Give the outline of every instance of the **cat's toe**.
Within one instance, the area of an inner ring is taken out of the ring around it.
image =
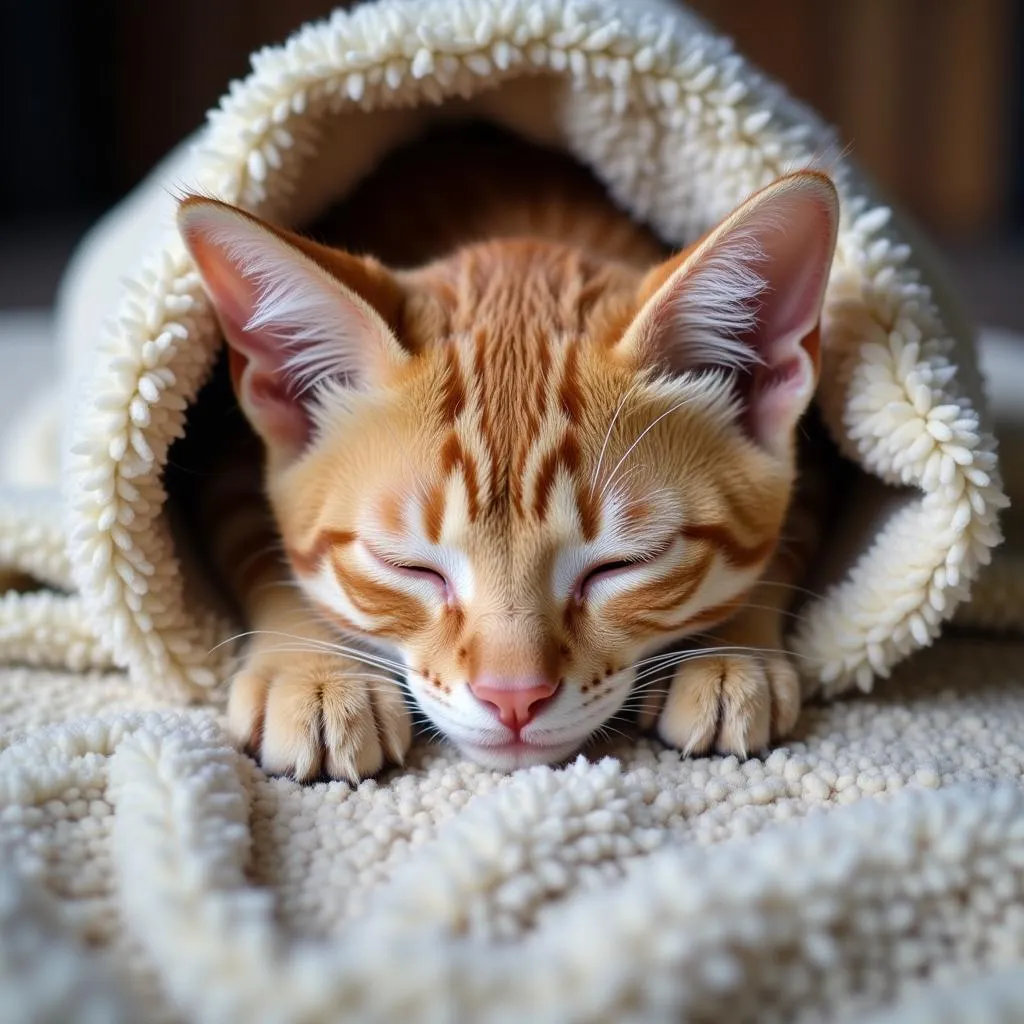
[[[269,680],[259,671],[246,668],[235,676],[231,684],[227,709],[228,729],[235,742],[244,750],[254,756],[258,756],[261,748],[265,710]]]
[[[335,659],[319,656],[293,657],[287,661],[254,658],[233,681],[228,709],[229,728],[240,745],[254,755],[268,774],[287,775],[304,782],[324,775],[356,783],[379,772],[387,763],[401,763],[411,744],[411,721],[397,684],[382,675],[379,681],[365,679],[366,672],[349,672]]]
[[[801,709],[802,697],[799,675],[791,660],[783,655],[775,655],[766,660],[766,672],[770,683],[772,716],[771,723],[771,740],[787,737],[796,726]]]
[[[321,724],[321,697],[324,687],[330,685],[330,671],[314,662],[298,665],[292,670],[279,671],[268,686],[259,763],[269,774],[291,775],[298,781],[311,781],[322,773],[324,746]]]
[[[380,682],[367,681],[365,686],[357,688],[346,685],[323,688],[323,709],[324,772],[332,778],[347,780],[354,783],[377,774],[387,763],[402,764],[411,744],[412,735],[411,720],[398,686],[382,677]]]
[[[746,757],[767,748],[771,740],[785,734],[795,725],[800,705],[799,685],[795,671],[785,655],[769,655],[761,657],[735,656],[711,656],[686,662],[677,670],[657,723],[657,733],[663,741],[688,755],[715,752]]]

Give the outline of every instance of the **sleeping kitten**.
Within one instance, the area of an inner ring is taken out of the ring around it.
[[[820,310],[837,232],[837,193],[827,176],[793,173],[753,196],[697,243],[666,260],[655,241],[558,157],[508,157],[492,144],[474,155],[429,145],[387,168],[350,206],[349,237],[408,270],[315,243],[210,199],[189,197],[180,206],[179,225],[223,328],[237,401],[264,447],[264,485],[288,566],[267,546],[265,506],[255,494],[230,494],[225,562],[255,637],[230,692],[230,728],[270,772],[357,780],[403,759],[412,738],[403,685],[427,719],[470,758],[498,770],[565,759],[624,706],[635,707],[665,742],[687,753],[757,751],[794,727],[801,703],[797,675],[782,646],[782,623],[797,566],[779,548],[796,476],[796,427],[815,391]],[[649,656],[683,640],[709,653],[658,660]]]

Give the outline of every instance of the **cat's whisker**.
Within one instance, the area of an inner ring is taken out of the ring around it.
[[[610,490],[614,493],[623,494],[625,486],[631,479],[642,471],[644,467],[642,463],[635,463],[624,468],[619,472],[614,480],[608,479],[607,484],[602,482],[602,489],[598,496],[598,500],[602,499]],[[650,527],[654,527],[660,521],[653,515],[648,518],[646,522]]]
[[[320,653],[341,655],[374,667],[381,667],[404,673],[406,667],[398,661],[352,647],[318,639],[306,637],[281,631],[265,630],[250,630],[235,635],[212,648],[210,654],[228,643],[253,636],[270,636],[292,641],[302,645],[305,650],[314,650]]]
[[[723,646],[700,648],[677,652],[671,657],[655,665],[648,666],[636,673],[635,679],[639,680],[659,671],[685,662],[728,655],[750,655],[756,653],[763,653],[754,648],[742,645],[730,646]]]
[[[649,676],[635,683],[630,688],[629,694],[635,694],[647,691],[662,682],[670,683],[672,678],[672,673],[670,672],[664,675]]]
[[[428,742],[433,743],[446,744],[447,738],[441,730],[436,726],[432,726],[421,732],[421,738],[425,738]]]
[[[368,652],[345,645],[325,643],[325,649],[350,658],[363,661],[369,664],[374,664],[401,672],[406,672],[406,666],[400,662],[372,652]]]
[[[398,670],[404,671],[405,667],[402,663],[378,653],[349,645],[318,638],[309,638],[291,634],[278,632],[277,635],[314,644],[321,650],[345,655],[357,660],[372,660],[376,663]],[[274,631],[259,631],[265,635],[275,635]],[[316,625],[320,620],[310,620],[310,625]]]
[[[622,706],[619,713],[628,714],[633,714],[655,710],[660,710],[668,691],[666,690],[643,695],[643,699]]]
[[[821,599],[825,596],[820,592],[816,591],[794,584],[786,582],[769,580],[759,580],[756,587],[772,587],[802,594],[815,599]]]
[[[356,656],[349,653],[341,654],[325,646],[317,644],[305,644],[301,643],[291,647],[283,646],[268,648],[268,652],[298,652],[313,653],[325,656],[333,656],[346,659],[373,668],[378,668],[390,671],[397,671],[396,667],[387,663],[361,656]]]
[[[617,463],[608,479],[602,487],[600,496],[603,498],[611,484],[615,479],[617,472],[624,462],[649,432],[668,416],[694,401],[691,396],[675,404],[655,418],[641,433],[630,446]]]
[[[633,384],[625,393],[620,400],[609,423],[590,483],[590,492],[593,493],[614,427],[626,403],[643,382],[642,378]]]
[[[779,654],[795,660],[810,660],[808,656],[784,646],[760,645],[762,646],[746,646],[738,648],[740,654],[744,652],[757,655]],[[721,644],[724,638],[709,633],[708,639]],[[713,648],[695,648],[696,651],[713,650]]]
[[[621,737],[628,740],[632,738],[629,734],[613,726],[608,722],[604,722],[592,735],[597,736],[603,739],[609,739],[613,736]]]
[[[757,648],[746,645],[720,645],[712,647],[690,648],[683,650],[665,652],[645,658],[624,667],[606,678],[613,684],[629,673],[634,673],[630,691],[636,691],[638,683],[667,669],[672,669],[685,662],[729,654],[751,655],[773,653],[790,653],[782,649],[774,648]]]
[[[636,661],[623,668],[620,672],[634,671],[654,665],[662,665],[677,658],[682,655],[687,656],[699,653],[723,653],[737,649],[733,647],[719,646],[712,648],[705,648],[689,647],[667,651]]]
[[[408,682],[401,677],[367,672],[353,672],[345,669],[343,676],[346,680],[357,679],[366,682],[375,682],[381,684],[380,689],[392,689],[396,686],[403,689],[408,689]],[[267,653],[322,653],[313,648],[297,646],[293,647],[282,646],[267,649]]]
[[[756,656],[768,654],[784,654],[795,657],[792,653],[780,648],[746,646],[739,645],[707,648],[700,648],[695,650],[680,652],[675,656],[655,666],[651,666],[637,673],[634,678],[634,686],[639,682],[670,667],[674,668],[689,662],[723,656],[731,654],[743,656]]]
[[[744,603],[739,610],[760,610],[767,611],[798,622],[803,620],[804,616],[802,613],[778,608],[776,606],[757,603]]]
[[[627,700],[632,702],[637,706],[641,706],[652,696],[662,696],[668,693],[671,688],[672,680],[671,675],[648,680],[643,684],[632,689],[627,696]]]
[[[207,656],[212,655],[225,646],[258,634],[261,631],[244,631],[226,638],[218,643],[207,651]]]
[[[680,656],[712,656],[720,654],[737,653],[764,654],[778,653],[797,658],[802,656],[784,647],[741,645],[724,643],[722,637],[706,632],[699,635],[717,643],[713,646],[688,647],[678,650],[665,652],[633,663],[622,671],[644,668],[650,665],[664,663]]]

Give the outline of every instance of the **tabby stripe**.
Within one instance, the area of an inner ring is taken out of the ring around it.
[[[454,345],[449,344],[445,350],[445,373],[442,388],[442,414],[446,423],[453,424],[465,407],[466,401],[465,387],[457,354]]]
[[[357,539],[356,533],[350,531],[327,529],[317,534],[311,546],[306,550],[290,547],[287,550],[288,557],[298,572],[304,575],[311,575],[317,572],[325,556],[335,548],[347,546]]]
[[[315,598],[308,598],[311,604],[328,620],[344,633],[355,635],[361,635],[378,636],[383,634],[383,628],[371,627],[354,623],[330,604]]]
[[[439,543],[442,529],[445,504],[445,498],[443,486],[435,485],[431,489],[427,497],[423,510],[424,523],[427,539],[434,544]]]
[[[702,541],[712,545],[720,550],[728,563],[734,567],[746,568],[765,561],[770,557],[774,550],[777,542],[773,537],[753,546],[745,546],[734,537],[727,528],[719,524],[690,524],[682,528],[681,534],[689,540]]]
[[[744,490],[742,480],[739,485],[734,491],[723,490],[721,496],[726,504],[726,509],[722,519],[729,523],[741,533],[748,536],[759,536],[765,533],[765,521],[764,512],[757,504],[752,501],[748,490]]]
[[[737,597],[717,605],[704,609],[695,615],[677,622],[668,623],[643,616],[631,620],[630,625],[635,628],[642,627],[654,632],[677,634],[684,630],[691,635],[702,627],[718,625],[730,618],[741,610],[746,599],[751,594],[749,590]]]
[[[354,573],[344,565],[334,552],[330,562],[337,582],[355,609],[370,618],[385,619],[384,626],[396,632],[406,634],[422,629],[426,623],[427,616],[420,602],[412,598],[403,596],[383,585]]]
[[[530,451],[539,437],[541,426],[541,422],[532,402],[526,409],[526,419],[525,430],[519,439],[522,456],[521,463],[525,465]]]
[[[581,531],[585,541],[592,542],[597,536],[600,525],[600,507],[598,496],[588,482],[577,487],[577,506],[580,518]]]
[[[385,495],[379,507],[379,524],[386,531],[393,534],[401,534],[405,527],[405,513],[404,502],[406,495],[397,490]]]
[[[669,611],[681,607],[694,596],[704,582],[715,558],[713,550],[708,550],[702,555],[697,563],[689,567],[681,567],[677,573],[667,579],[661,578],[650,582],[632,591],[627,595],[632,603],[641,605],[645,612]]]
[[[487,397],[490,390],[487,385],[486,363],[487,353],[487,336],[483,330],[477,330],[474,336],[474,381],[476,393],[478,397],[479,417],[479,429],[485,451],[490,452],[492,460],[491,479],[495,481],[499,480],[498,450],[491,422],[491,417]]]
[[[570,474],[574,473],[580,463],[580,451],[578,443],[573,434],[567,432],[559,446],[546,454],[542,460],[535,480],[534,505],[534,512],[539,521],[544,521],[550,496],[557,472],[560,468]]]
[[[519,517],[523,516],[525,510],[524,495],[524,485],[525,467],[528,455],[528,449],[524,446],[518,450],[512,470],[511,477],[509,482],[510,496],[514,510]]]
[[[578,426],[582,417],[582,399],[578,377],[578,343],[574,340],[568,343],[565,354],[563,368],[563,373],[559,388],[559,401],[562,410],[572,426]]]
[[[476,463],[471,453],[466,451],[457,436],[453,433],[448,438],[441,450],[441,463],[442,473],[447,477],[458,467],[462,471],[467,493],[469,518],[472,523],[479,516],[479,490]]]
[[[739,612],[747,601],[753,589],[752,587],[726,602],[705,609],[682,624],[689,628],[695,628],[719,624]]]

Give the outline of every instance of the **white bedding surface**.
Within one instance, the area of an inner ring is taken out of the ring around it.
[[[462,1019],[503,1021],[502,1005],[533,1006],[535,1019],[569,1019],[551,1007],[601,1005],[600,1020],[627,1020],[642,990],[640,1019],[662,1019],[651,1007],[672,1006],[674,1020],[1005,1022],[1020,1020],[1024,1002],[1014,974],[1024,965],[1024,746],[1024,644],[949,638],[909,661],[871,695],[807,709],[795,738],[763,761],[685,760],[649,741],[608,744],[567,769],[498,775],[465,763],[451,752],[419,743],[407,768],[352,791],[342,784],[308,787],[262,776],[248,760],[225,748],[216,711],[177,708],[133,688],[121,674],[76,676],[27,668],[0,670],[0,849],[12,851],[0,871],[0,1020],[61,1020]],[[46,385],[54,360],[45,313],[0,317],[0,425]],[[983,353],[996,405],[1011,417],[1021,394],[1023,339],[992,331]],[[442,992],[459,991],[456,1015],[446,1017]]]

